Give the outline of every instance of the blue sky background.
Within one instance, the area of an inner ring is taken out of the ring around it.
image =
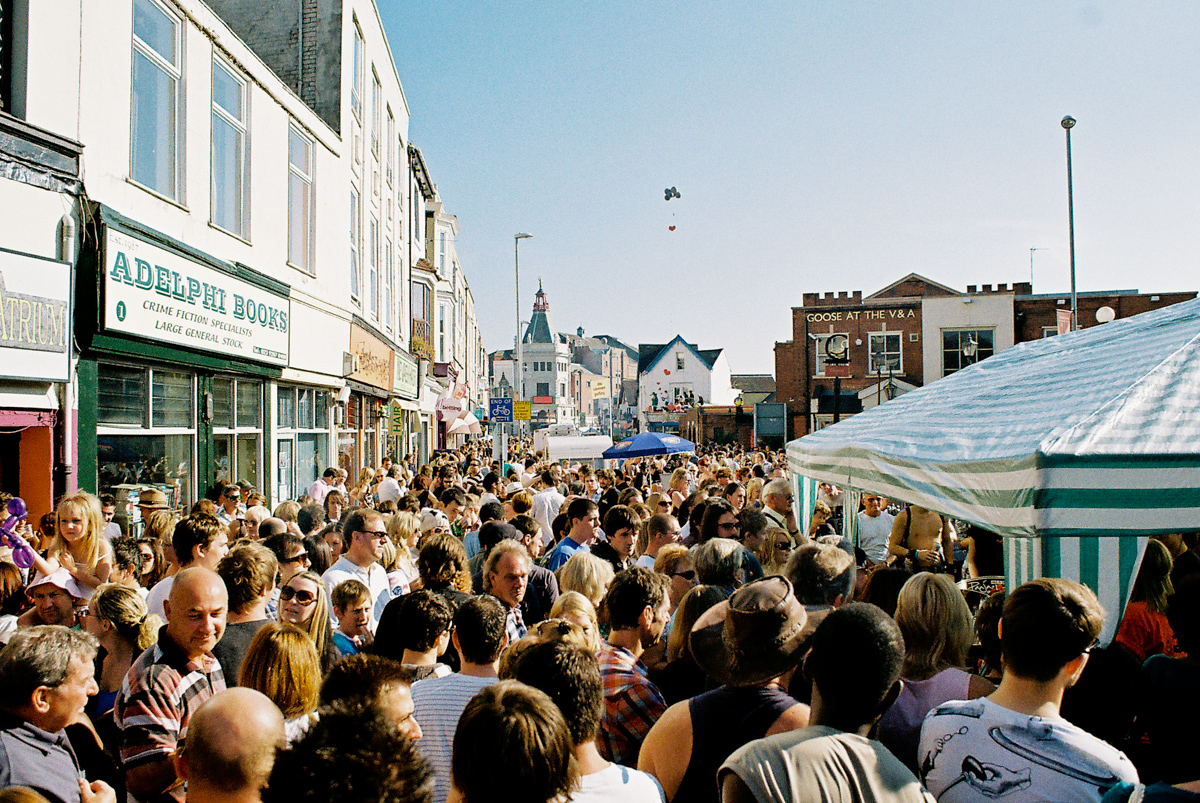
[[[487,350],[511,347],[514,332],[513,233],[532,232],[521,248],[523,316],[527,317],[541,276],[556,328],[613,334],[632,344],[665,341],[677,333],[705,348],[725,347],[734,373],[774,372],[773,342],[791,338],[790,310],[806,291],[875,290],[912,271],[952,286],[1029,280],[1031,247],[1035,247],[1035,293],[1069,289],[1064,135],[1058,120],[1072,114],[1079,289],[1139,288],[1144,292],[1197,289],[1200,48],[1200,3],[1188,2],[757,2],[406,2],[377,0],[411,111],[410,138],[421,148],[447,208],[460,219],[459,256],[473,291]],[[662,189],[674,184],[684,196],[667,204]]]

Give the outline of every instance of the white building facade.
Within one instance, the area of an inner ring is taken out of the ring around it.
[[[78,344],[79,486],[122,494],[132,486],[156,485],[181,507],[194,501],[218,480],[243,480],[264,491],[272,503],[300,495],[327,465],[339,465],[353,476],[388,454],[425,456],[438,445],[434,405],[444,386],[425,387],[433,372],[416,347],[415,326],[434,311],[413,309],[414,267],[428,249],[427,207],[435,192],[419,153],[408,140],[409,110],[375,4],[369,0],[317,0],[302,4],[302,14],[246,0],[116,0],[100,4],[42,0],[27,3],[16,22],[26,43],[14,93],[22,120],[62,131],[82,143],[86,200],[75,207],[81,230],[74,315]],[[449,349],[464,353],[473,338],[465,321]],[[462,277],[453,295],[466,308],[467,282]]]
[[[732,385],[731,371],[723,349],[701,350],[678,335],[667,344],[643,344],[639,347],[638,380],[638,420],[640,431],[678,431],[678,420],[685,409],[705,405],[732,405],[737,394]]]

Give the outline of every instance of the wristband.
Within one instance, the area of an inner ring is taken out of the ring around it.
[[[918,558],[918,550],[914,549],[909,549],[907,555],[908,559],[913,562],[917,562]]]

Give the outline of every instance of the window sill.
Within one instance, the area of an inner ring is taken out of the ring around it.
[[[190,214],[191,209],[182,202],[171,198],[137,181],[131,177],[126,177],[125,182],[145,192],[152,196],[181,210]]]
[[[240,235],[221,226],[210,220],[208,224],[209,227],[230,237],[241,242],[246,245],[253,247],[252,242],[244,236]]]
[[[286,264],[290,267],[298,271],[311,278],[316,278],[315,272],[289,261]]]

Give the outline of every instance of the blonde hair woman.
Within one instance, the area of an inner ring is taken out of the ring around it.
[[[369,505],[372,488],[374,482],[375,472],[373,468],[369,466],[363,466],[360,470],[357,481],[354,486],[349,492],[349,499],[351,506],[362,506]]]
[[[763,539],[755,554],[763,568],[765,576],[783,575],[784,567],[790,556],[793,544],[790,536],[786,530],[779,527],[772,526],[763,531]]]
[[[261,627],[252,640],[242,662],[238,679],[238,685],[257,690],[271,699],[284,715],[285,731],[289,743],[299,738],[316,719],[322,675],[321,664],[317,649],[308,634],[292,624],[271,622]]]
[[[554,619],[562,619],[572,623],[581,628],[587,641],[586,646],[593,652],[598,653],[601,647],[599,626],[596,608],[588,598],[576,591],[567,591],[559,596],[552,607],[550,616]]]
[[[904,638],[905,656],[901,669],[903,685],[900,695],[878,723],[878,737],[894,754],[915,771],[921,724],[929,711],[947,701],[972,699],[990,694],[995,688],[989,681],[965,671],[968,651],[974,640],[973,621],[963,595],[948,575],[923,572],[912,576],[900,589],[895,618]]]
[[[668,483],[668,489],[672,506],[672,510],[678,515],[679,509],[687,495],[689,480],[689,473],[685,467],[681,467],[674,470]]]
[[[598,606],[615,574],[613,567],[610,563],[585,552],[576,552],[558,571],[559,592],[577,591],[589,600],[594,607]]]
[[[333,641],[328,595],[319,575],[307,570],[290,577],[280,589],[280,599],[278,607],[279,621],[294,624],[312,639],[325,670],[338,658]]]
[[[765,484],[763,478],[759,477],[753,477],[746,483],[746,507],[758,509],[762,507],[762,492]]]
[[[159,628],[164,624],[158,616],[148,615],[145,601],[137,590],[123,585],[107,584],[100,587],[90,601],[82,622],[84,629],[97,639],[106,652],[97,678],[99,689],[96,699],[95,715],[102,715],[111,710],[122,683],[132,664],[141,653],[157,642]]]
[[[387,533],[390,544],[385,544],[385,558],[384,567],[389,571],[389,583],[395,593],[398,584],[406,587],[405,593],[420,585],[419,572],[414,558],[415,550],[421,534],[421,521],[417,514],[407,511],[400,511],[392,515],[387,525]],[[394,559],[388,560],[387,546],[394,546],[395,554]]]

